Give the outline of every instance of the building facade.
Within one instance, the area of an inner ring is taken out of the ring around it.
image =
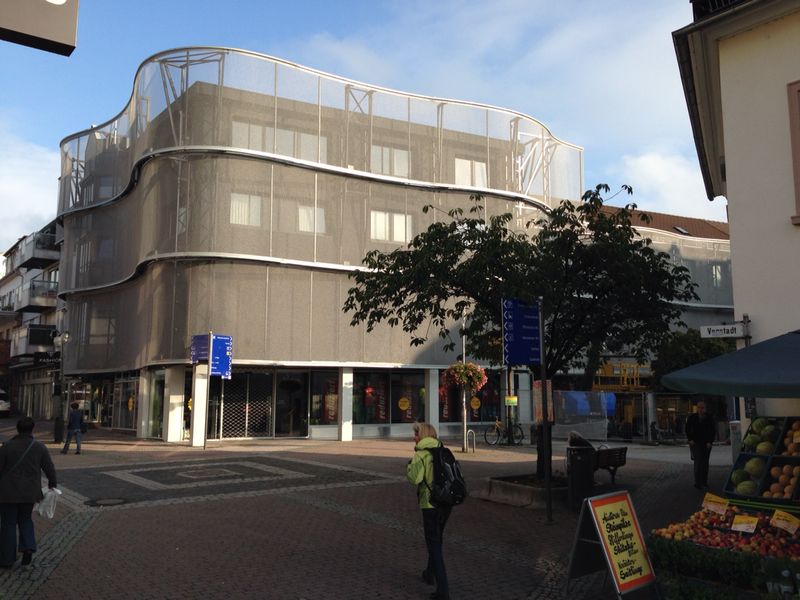
[[[59,392],[60,372],[60,353],[56,347],[61,302],[57,298],[58,289],[61,228],[52,222],[40,230],[23,237],[4,253],[3,271],[0,280],[0,388],[11,403],[15,412],[46,418],[54,417],[56,408],[52,397]]]
[[[415,419],[457,424],[461,416],[439,402],[439,372],[454,360],[434,343],[412,348],[401,329],[351,327],[341,308],[351,285],[348,277],[369,250],[399,248],[453,207],[468,206],[470,194],[482,193],[487,216],[513,211],[519,228],[562,199],[579,200],[582,188],[582,149],[557,139],[539,121],[513,111],[386,90],[339,78],[266,56],[218,48],[185,48],[152,56],[138,69],[130,104],[110,122],[64,139],[58,216],[64,228],[60,295],[66,300],[64,371],[71,393],[89,401],[88,414],[99,423],[173,441],[187,438],[203,424],[193,423],[192,372],[188,354],[191,335],[212,331],[233,336],[233,379],[211,378],[206,424],[208,438],[306,436],[348,439],[352,436],[407,435]],[[489,419],[500,403],[499,388],[490,393],[475,419]]]
[[[694,22],[673,34],[697,150],[709,199],[720,196],[727,198],[730,228],[734,305],[737,320],[749,315],[751,340],[756,343],[799,328],[800,312],[794,299],[800,297],[800,273],[796,259],[800,254],[800,60],[800,3],[796,0],[694,0]],[[797,414],[797,399],[769,399],[769,407],[759,406],[761,414]]]
[[[441,372],[456,359],[435,342],[413,348],[402,329],[353,327],[342,309],[353,273],[369,250],[389,251],[402,246],[453,208],[471,206],[470,195],[481,194],[486,216],[513,213],[512,227],[520,229],[563,200],[579,201],[583,188],[582,149],[560,140],[535,119],[508,109],[403,93],[340,78],[271,57],[238,50],[195,47],[164,52],[147,59],[136,73],[131,99],[121,113],[104,124],[63,139],[58,219],[64,230],[59,293],[65,304],[62,352],[65,390],[81,403],[89,419],[106,426],[168,441],[291,436],[349,440],[353,437],[406,436],[417,418],[438,424],[445,435],[461,431],[461,399],[441,383]],[[209,378],[190,362],[191,337],[211,331],[233,337],[232,379]],[[469,422],[489,421],[502,412],[503,379],[497,371],[467,412]],[[693,250],[693,236],[663,231],[663,244],[688,260],[709,259],[718,249]],[[531,380],[522,371],[514,378],[521,421],[532,420]],[[726,301],[710,299],[707,308]]]

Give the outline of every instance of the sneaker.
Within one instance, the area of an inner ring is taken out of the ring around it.
[[[63,450],[63,448],[60,452],[60,454],[67,454],[67,450]]]
[[[24,566],[30,565],[32,561],[32,552],[30,551],[24,551],[22,557],[21,565]]]
[[[80,451],[76,451],[75,454],[77,455],[82,453]]]

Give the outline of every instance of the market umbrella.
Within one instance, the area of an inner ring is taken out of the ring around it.
[[[800,397],[800,329],[758,343],[753,345],[665,375],[660,380],[665,387],[679,391],[720,395],[755,397]]]

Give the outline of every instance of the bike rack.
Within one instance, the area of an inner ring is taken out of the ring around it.
[[[472,444],[472,452],[475,453],[476,451],[476,438],[475,431],[471,429],[467,431],[467,452],[469,452],[469,446],[470,438],[471,436]]]

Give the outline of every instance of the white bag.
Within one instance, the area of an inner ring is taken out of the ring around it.
[[[44,497],[37,505],[36,509],[41,516],[51,519],[54,517],[58,497],[63,493],[58,489],[54,488],[43,487],[42,490]]]

